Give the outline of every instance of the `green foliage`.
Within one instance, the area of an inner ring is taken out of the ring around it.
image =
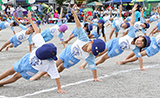
[[[56,0],[56,3],[60,5],[58,6],[62,6],[63,4],[63,2],[67,1],[65,0]]]
[[[98,0],[87,0],[87,3],[90,3],[95,1],[98,2]]]

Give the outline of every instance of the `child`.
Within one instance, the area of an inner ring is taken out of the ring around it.
[[[160,20],[156,25],[151,31],[149,34],[149,37],[152,33],[152,35],[158,32],[160,32]]]
[[[113,21],[112,28],[110,35],[108,40],[111,40],[111,38],[115,30],[116,37],[115,35],[116,38],[118,35],[119,30],[122,28],[125,30],[126,29],[131,26],[130,25],[129,23],[124,23],[123,18],[122,20],[121,7],[122,7],[120,4],[119,9],[119,13],[120,11],[119,18],[119,19]]]
[[[8,15],[4,12],[5,17],[6,15],[7,21],[8,22],[1,22],[0,25],[0,32],[2,30],[10,27],[12,30],[14,34],[16,34],[14,28],[12,27],[17,25],[18,24],[14,21],[12,22],[8,17]]]
[[[144,56],[148,55],[146,56],[150,57],[153,56],[159,52],[160,50],[160,42],[159,44],[160,40],[160,34],[155,37],[151,37],[151,42],[150,46],[145,49],[146,50],[141,51],[141,55]],[[136,55],[132,52],[126,57],[127,58],[121,61],[117,61],[116,63],[120,65],[127,64],[125,63],[132,62],[137,60],[139,59],[135,56],[133,55]]]
[[[60,53],[59,58],[56,62],[57,68],[58,66],[58,71],[59,73],[63,71],[65,68],[69,68],[74,65],[78,63],[80,60],[81,59],[85,59],[89,66],[89,69],[92,70],[93,75],[94,79],[94,81],[101,81],[101,79],[97,79],[97,72],[96,68],[97,70],[95,63],[95,56],[97,56],[97,55],[105,50],[105,45],[104,41],[100,40],[102,39],[98,39],[91,41],[90,41],[88,37],[84,31],[77,16],[76,17],[76,13],[74,11],[75,6],[76,8],[76,3],[73,7],[72,12],[73,13],[76,24],[77,29],[77,33],[78,37],[77,41],[72,44],[74,45],[70,45],[68,46]],[[34,80],[38,79],[44,75],[45,74],[46,74],[45,72],[41,72],[41,73],[36,76],[37,77],[32,78],[32,80]]]
[[[8,70],[4,72],[0,75],[0,80],[4,79],[5,78],[10,75],[13,75],[15,72],[15,75],[9,79],[4,81],[0,81],[0,86],[2,86],[6,84],[12,83],[16,81],[22,77],[28,80],[29,79],[35,74],[39,71],[37,70],[46,71],[51,77],[51,79],[55,79],[57,84],[57,92],[60,93],[65,93],[66,91],[61,90],[60,80],[58,72],[56,68],[55,61],[57,59],[56,55],[57,51],[56,45],[55,47],[52,43],[45,44],[45,42],[40,34],[39,30],[36,25],[35,25],[31,19],[31,14],[29,11],[28,14],[29,21],[33,27],[35,31],[36,34],[33,39],[34,42],[38,48],[36,49],[31,53],[29,53],[27,54],[14,64],[14,66]]]
[[[105,26],[104,28],[104,22],[105,24],[104,20],[101,19],[97,22],[99,23],[93,23],[92,21],[88,20],[87,20],[89,23],[95,25],[93,26],[97,26],[97,29],[96,29],[87,37],[92,38],[96,38],[97,39],[101,36],[100,31],[101,29],[101,32],[104,38],[105,43],[106,42],[106,38],[104,30]]]
[[[131,49],[135,54],[139,61],[141,71],[142,70],[147,70],[143,68],[142,62],[142,58],[140,52],[141,49],[149,46],[150,44],[150,38],[147,36],[141,36],[135,37],[134,27],[135,17],[135,11],[137,7],[137,5],[136,3],[132,10],[131,28],[130,26],[129,31],[129,32],[126,36],[119,38],[117,38],[113,39],[106,43],[106,45],[107,49],[104,51],[108,51],[108,53],[107,53],[99,60],[98,61],[97,63],[96,61],[96,65],[103,63],[105,60],[116,56],[122,54],[120,53],[124,53],[122,52],[127,49]],[[82,64],[80,68],[82,69],[83,68],[87,65],[86,64],[85,62],[84,64]],[[103,54],[98,54],[100,55],[104,54],[102,53]]]
[[[23,31],[21,31],[13,36],[6,42],[5,43],[0,49],[0,53],[5,47],[7,47],[6,50],[7,52],[8,50],[8,48],[16,47],[20,45],[20,44],[28,39],[29,43],[30,51],[28,52],[31,52],[32,39],[32,35],[34,31],[33,27],[32,26],[31,24],[28,28],[23,26],[23,25],[19,23],[17,19],[15,17],[15,13],[13,13],[14,21],[15,19],[17,23],[22,30]]]
[[[54,36],[57,36],[61,39],[59,40],[63,42],[62,43],[65,49],[65,46],[66,48],[63,38],[63,32],[65,32],[68,28],[66,24],[62,24],[62,21],[59,21],[56,25],[43,31],[42,32],[41,34],[45,41],[46,42],[51,40]],[[63,8],[61,8],[60,19],[62,19],[62,14]]]
[[[84,30],[87,35],[90,35],[90,31],[91,32],[93,28],[92,24],[86,23],[86,14],[85,12],[84,20],[83,24],[80,25],[82,25]],[[63,42],[68,43],[72,38],[73,40],[73,38],[78,36],[76,32],[77,31],[77,27],[75,27],[72,32],[72,33],[68,39]]]

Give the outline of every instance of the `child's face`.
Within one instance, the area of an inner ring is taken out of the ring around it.
[[[124,22],[121,26],[123,28],[127,28],[127,26]]]
[[[145,24],[141,24],[142,29],[143,28],[146,28],[146,25]]]
[[[144,46],[144,40],[143,42],[144,39],[141,35],[140,37],[136,39],[135,44],[137,46],[140,48],[143,48]]]
[[[30,33],[33,33],[34,31],[33,27],[31,26],[30,26],[27,31]]]
[[[102,23],[98,23],[98,27],[101,27],[102,25]]]

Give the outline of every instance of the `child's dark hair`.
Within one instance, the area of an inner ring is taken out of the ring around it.
[[[139,37],[143,37],[143,40],[142,41],[144,42],[144,46],[140,48],[140,52],[143,48],[145,48],[147,44],[147,41],[144,36],[140,35],[141,36],[135,37],[133,40],[134,45],[135,43],[135,42]]]
[[[143,23],[145,24],[145,29],[147,27],[147,23]]]
[[[90,24],[87,23],[83,26],[87,28],[86,31],[87,33],[88,31],[88,35],[90,35],[90,31],[88,29],[88,25]]]
[[[17,24],[14,20],[13,25],[13,26],[17,26]]]
[[[103,38],[105,34],[104,33],[104,26],[102,24],[102,32]],[[99,35],[100,34],[99,31],[99,27],[97,25],[97,34]]]
[[[140,12],[141,5],[138,5],[137,8],[137,10],[135,10]]]

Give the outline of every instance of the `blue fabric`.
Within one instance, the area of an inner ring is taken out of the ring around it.
[[[5,24],[5,22],[1,22],[0,24],[0,28],[1,30],[6,29]]]
[[[32,34],[30,34],[28,40],[29,44],[32,45],[33,43],[32,38]]]
[[[138,20],[139,17],[140,19],[140,13],[141,12],[137,11],[135,13],[135,22],[139,21]]]
[[[160,47],[158,45],[156,41],[156,38],[155,37],[151,37],[151,43],[149,47],[148,46],[146,50],[145,50],[148,57],[154,56],[156,54],[160,51]]]
[[[78,63],[80,60],[79,60],[74,57],[73,56],[71,53],[71,45],[67,46],[59,55],[59,58],[63,61],[63,65],[65,68],[69,68],[74,65]]]
[[[145,23],[145,19],[142,17],[141,16],[140,21],[141,23]]]
[[[60,41],[64,41],[63,37],[63,33],[60,33],[58,36],[60,40]]]
[[[29,53],[24,56],[18,61],[14,63],[14,71],[16,72],[20,72],[21,76],[26,79],[28,80],[39,71],[37,70],[35,70],[31,65],[30,63],[29,65],[29,61],[30,53]]]
[[[72,32],[73,36],[76,37],[78,36],[76,32],[77,31],[77,27],[75,27]]]
[[[21,24],[18,26],[23,30],[27,30],[28,28]]]
[[[141,57],[140,50],[140,48],[136,46],[135,49],[132,50],[137,58],[140,57]]]
[[[95,64],[95,56],[91,54],[88,56],[89,57],[84,60],[87,62],[88,66],[89,69],[92,70],[96,70],[97,68]]]
[[[98,36],[97,31],[97,29],[95,29],[92,33],[92,34],[94,37],[94,38],[98,39],[101,35],[100,33]]]
[[[51,35],[50,30],[49,28],[43,31],[42,32],[41,34],[44,39],[45,42],[47,42],[51,40],[51,39],[55,36]]]
[[[131,20],[128,16],[125,20],[128,22]]]
[[[129,27],[129,31],[127,35],[133,38],[135,37],[135,30],[134,26],[130,26],[132,27]]]
[[[160,30],[160,21],[159,21],[156,26],[157,26],[158,30]]]
[[[62,20],[59,20],[57,24],[55,25],[61,26],[62,24]]]
[[[120,47],[119,42],[119,38],[115,38],[106,43],[106,47],[108,51],[108,55],[110,58],[120,55],[122,52],[123,54],[123,51]]]
[[[77,28],[76,34],[77,32],[78,38],[79,40],[84,41],[89,41],[89,39],[83,28],[82,27],[78,29]]]
[[[97,23],[93,23],[93,26],[98,26],[98,24]]]
[[[112,27],[115,28],[115,33],[118,33],[119,32],[119,28],[118,30],[115,24],[115,21],[113,21]]]
[[[19,46],[22,42],[18,41],[16,37],[16,35],[12,36],[9,40],[9,42],[13,44],[13,47],[15,47]]]

